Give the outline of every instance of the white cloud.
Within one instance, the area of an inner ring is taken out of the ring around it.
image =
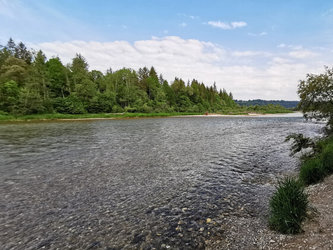
[[[276,46],[279,48],[284,48],[296,50],[300,50],[304,48],[303,47],[302,45],[295,45],[282,43]]]
[[[231,27],[234,28],[239,28],[247,26],[247,23],[242,21],[240,22],[231,22]]]
[[[266,57],[271,55],[272,54],[267,52],[261,51],[235,51],[231,53],[233,55],[231,56],[242,57],[249,57],[258,56],[262,56]]]
[[[318,54],[313,52],[309,50],[297,50],[289,52],[289,54],[291,57],[298,58],[300,59],[313,57],[318,55]]]
[[[182,78],[186,81],[194,78],[204,82],[209,85],[215,81],[218,88],[225,88],[233,93],[236,99],[251,99],[255,98],[272,99],[297,99],[297,89],[298,81],[304,78],[307,73],[317,73],[323,70],[324,63],[330,62],[329,57],[326,61],[321,58],[317,60],[310,60],[299,55],[278,52],[252,51],[235,51],[223,48],[214,43],[191,39],[183,39],[174,35],[161,38],[154,37],[149,40],[142,40],[131,43],[126,41],[100,42],[91,42],[79,41],[42,43],[30,45],[36,49],[42,49],[48,57],[59,56],[65,64],[70,62],[76,53],[80,53],[87,59],[91,69],[96,69],[104,71],[110,67],[115,70],[125,67],[136,69],[146,66],[154,66],[168,81],[172,81],[176,76]]]
[[[178,13],[177,15],[181,17],[189,18],[190,19],[194,20],[195,19],[199,19],[199,16],[190,15],[183,13]]]
[[[267,32],[253,33],[252,34],[251,32],[247,34],[250,36],[258,37],[262,36],[266,36],[268,33]]]
[[[179,24],[179,26],[184,27],[188,26],[187,25],[187,23],[183,22]]]
[[[220,28],[220,29],[229,30],[243,27],[247,26],[247,23],[242,21],[227,23],[229,22],[213,21],[209,21],[207,24],[213,27]]]

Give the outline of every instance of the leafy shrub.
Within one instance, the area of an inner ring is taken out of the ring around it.
[[[125,112],[131,113],[135,113],[137,111],[135,107],[126,106],[124,109]]]
[[[322,164],[324,171],[328,174],[329,174],[333,173],[333,144],[329,144],[324,150],[323,152],[322,159]]]
[[[88,104],[86,108],[89,113],[108,113],[112,111],[112,108],[116,101],[115,100],[115,95],[112,93],[101,93],[103,94],[98,94],[91,99]]]
[[[303,134],[299,134],[293,133],[295,134],[291,134],[286,137],[285,141],[290,141],[292,138],[293,140],[291,147],[291,155],[293,155],[301,151],[302,149],[311,147],[312,149],[315,145],[315,144],[310,138],[306,137],[305,138]]]
[[[81,101],[75,96],[67,96],[69,97],[61,98],[55,98],[53,102],[53,106],[55,111],[59,113],[70,114],[81,114],[85,113],[85,110],[83,105]]]
[[[12,113],[25,114],[23,115],[36,114],[40,114],[45,113],[52,109],[52,108],[49,102],[42,99],[39,93],[36,89],[34,90],[30,90],[30,91],[26,88],[22,89],[21,89],[18,109],[14,112]]]
[[[293,234],[301,232],[301,225],[303,221],[306,217],[306,213],[308,205],[308,196],[304,191],[304,187],[300,182],[293,178],[287,178],[278,183],[277,190],[273,195],[270,201],[270,214],[269,223],[271,228],[285,234]]]
[[[325,176],[325,172],[321,162],[320,158],[313,158],[307,160],[302,163],[300,170],[299,176],[301,181],[306,185],[313,184],[318,182],[322,180]]]
[[[114,105],[112,108],[112,112],[115,113],[120,113],[124,112],[124,110],[121,106],[117,105]]]

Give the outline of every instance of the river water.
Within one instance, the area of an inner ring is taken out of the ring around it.
[[[212,237],[220,226],[215,219],[222,214],[226,216],[254,217],[266,223],[269,197],[278,178],[296,170],[298,160],[289,156],[289,144],[284,142],[286,135],[296,132],[312,137],[319,135],[322,125],[306,122],[300,117],[202,117],[113,120],[0,124],[0,243],[3,249],[67,249],[138,249],[165,248],[196,249],[205,247],[205,239]]]

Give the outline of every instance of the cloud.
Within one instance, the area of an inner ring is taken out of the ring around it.
[[[271,56],[271,53],[266,52],[262,51],[235,51],[231,53],[233,55],[231,56],[242,57],[246,57],[261,56],[268,57],[266,56]]]
[[[137,69],[146,66],[154,66],[170,83],[176,76],[182,78],[186,81],[194,78],[209,85],[216,83],[218,88],[224,88],[232,92],[237,99],[253,99],[257,98],[270,99],[283,99],[294,100],[298,98],[296,93],[299,80],[304,78],[307,73],[317,73],[322,71],[325,63],[330,62],[329,56],[326,61],[319,57],[318,60],[310,60],[299,55],[279,52],[253,51],[236,51],[224,48],[214,43],[192,39],[185,39],[175,36],[155,37],[148,40],[142,40],[131,43],[124,41],[100,42],[73,41],[69,42],[53,42],[33,44],[27,44],[36,49],[42,49],[48,57],[59,56],[65,64],[70,62],[76,53],[81,53],[87,60],[90,65],[90,69],[96,69],[104,72],[111,67],[114,71],[123,67]]]
[[[242,21],[227,23],[228,22],[214,21],[209,21],[207,24],[213,27],[219,28],[225,30],[230,30],[238,28],[241,28],[247,26],[247,23]]]
[[[319,54],[310,50],[304,49],[302,45],[294,45],[281,43],[281,44],[278,45],[277,48],[288,49],[289,49],[288,55],[292,58],[301,59],[309,58],[317,56]],[[319,50],[325,50],[325,48],[319,48]]]
[[[187,23],[183,22],[179,24],[179,26],[184,27],[188,26],[187,25]]]
[[[298,58],[300,59],[313,57],[318,55],[318,54],[313,52],[309,50],[297,50],[289,52],[289,54],[291,57]]]
[[[303,49],[303,46],[301,45],[295,45],[280,43],[282,44],[277,45],[278,48],[286,48],[295,50],[299,50]]]
[[[248,33],[249,36],[260,37],[261,36],[265,36],[269,33],[265,32],[262,32],[258,33]]]
[[[190,19],[194,20],[195,19],[199,19],[199,16],[190,15],[182,13],[178,13],[177,15],[181,17],[189,18]]]

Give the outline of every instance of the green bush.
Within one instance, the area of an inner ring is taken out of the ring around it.
[[[300,170],[299,176],[301,181],[306,185],[308,185],[316,183],[322,180],[325,176],[325,172],[320,158],[314,158],[306,160],[302,164]]]
[[[287,178],[278,183],[277,190],[273,195],[270,201],[270,214],[269,223],[271,228],[285,234],[293,234],[301,232],[301,225],[303,221],[306,217],[306,213],[308,205],[308,196],[304,191],[304,187],[300,182],[293,178]]]
[[[99,93],[91,99],[90,99],[86,108],[86,110],[90,113],[107,113],[112,112],[112,108],[114,105],[116,101],[115,102],[115,97],[113,93],[103,93],[101,94]]]
[[[117,105],[114,105],[112,108],[112,112],[115,113],[120,113],[124,112],[124,110],[121,106]]]
[[[333,144],[329,144],[324,150],[323,152],[322,159],[322,164],[324,171],[328,174],[329,174],[333,173]]]
[[[55,98],[53,101],[53,106],[55,111],[59,113],[66,114],[81,114],[86,113],[86,112],[82,103],[76,96],[67,96],[69,97],[61,98]]]

